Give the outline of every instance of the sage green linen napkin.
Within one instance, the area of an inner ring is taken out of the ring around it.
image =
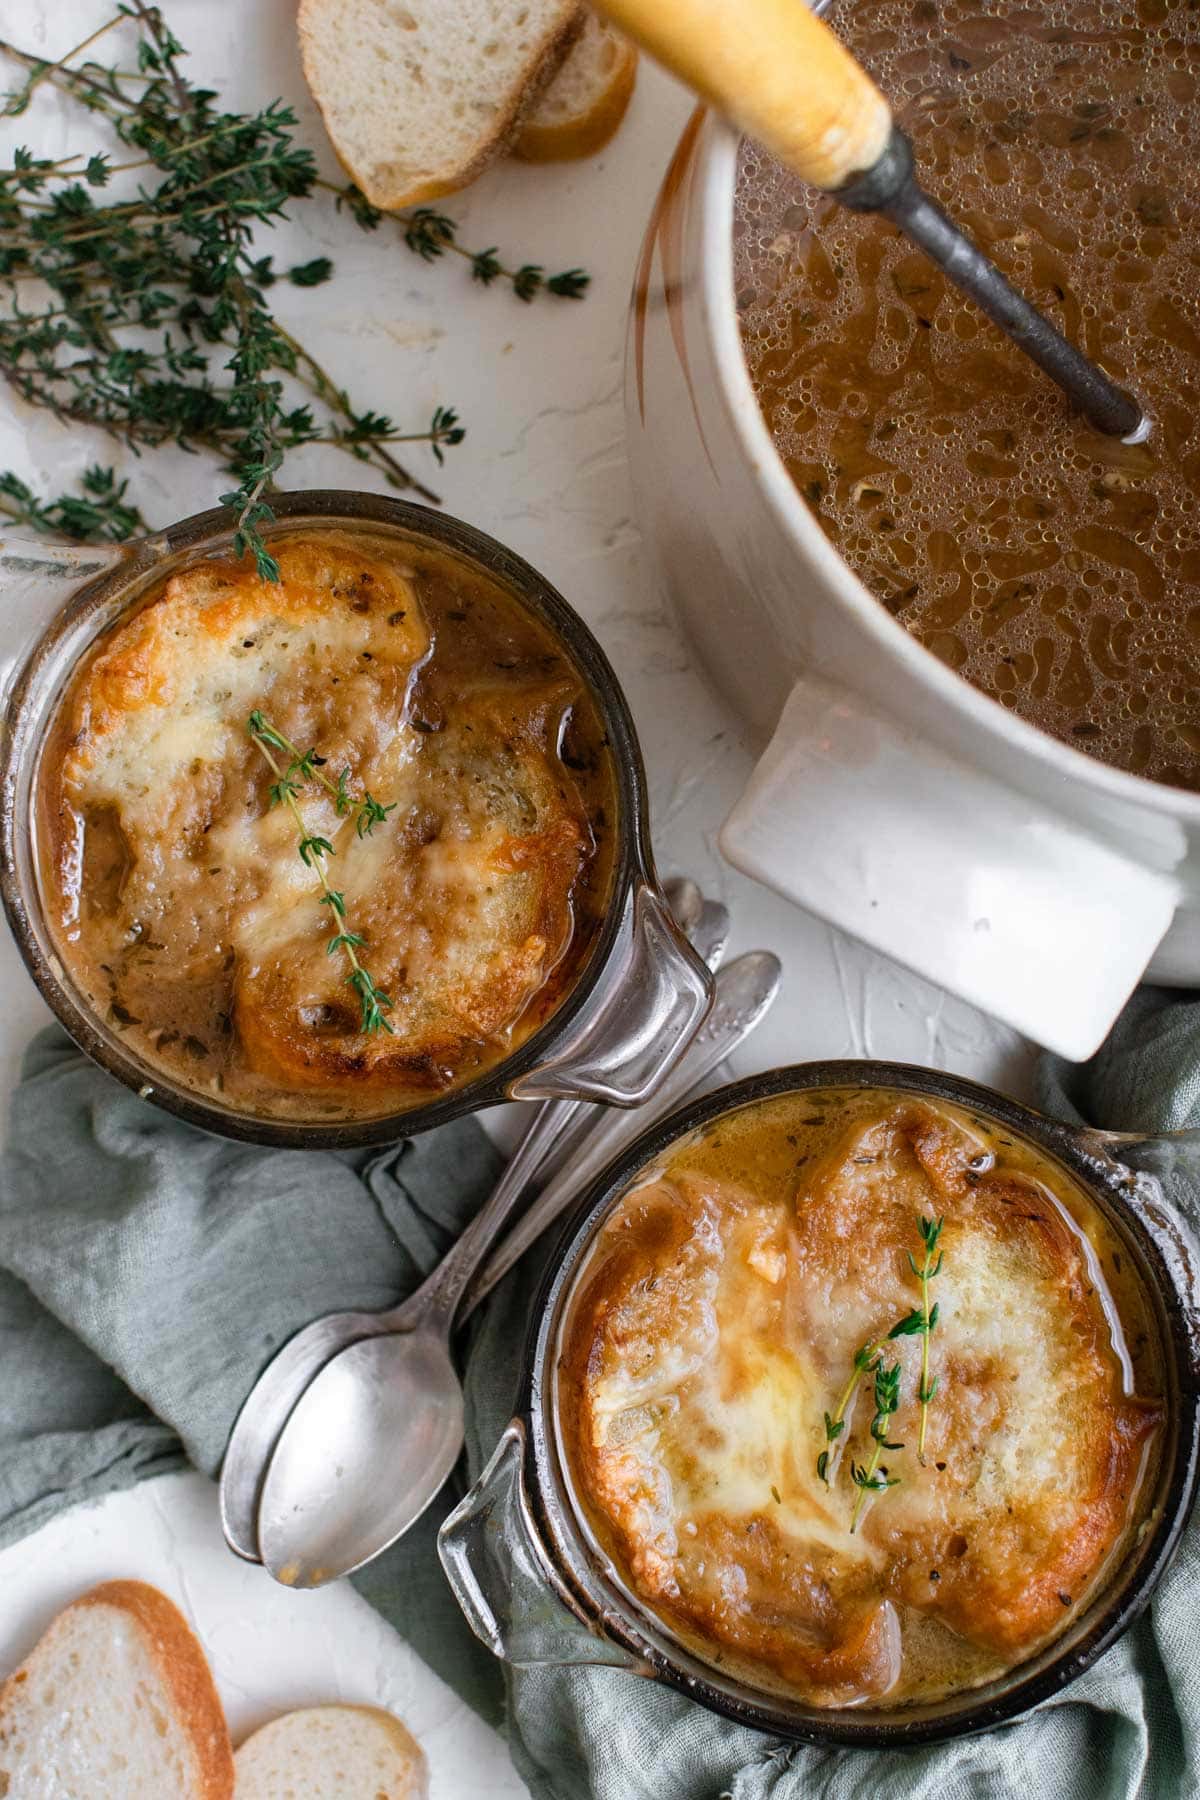
[[[478,1204],[495,1174],[495,1154],[470,1120],[381,1154],[289,1153],[225,1144],[169,1119],[110,1081],[54,1030],[31,1047],[0,1175],[0,1543],[31,1530],[65,1506],[191,1461],[214,1474],[240,1400],[278,1343],[312,1316],[342,1306],[383,1306],[411,1287]],[[1184,1800],[1200,1793],[1200,1539],[1194,1524],[1148,1616],[1079,1683],[1027,1719],[984,1737],[929,1750],[875,1755],[786,1746],[713,1717],[666,1690],[612,1669],[501,1671],[468,1633],[441,1578],[432,1543],[443,1505],[355,1583],[472,1706],[494,1720],[504,1712],[514,1761],[538,1800],[968,1800],[1042,1800]],[[1046,1060],[1040,1075],[1045,1110],[1113,1126],[1155,1130],[1200,1121],[1200,1005],[1143,990],[1098,1059],[1078,1069]],[[469,1473],[477,1474],[511,1412],[540,1259],[532,1256],[497,1290],[466,1344]],[[1200,1197],[1190,1183],[1172,1196],[1192,1208]]]

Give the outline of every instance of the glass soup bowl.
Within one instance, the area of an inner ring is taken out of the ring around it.
[[[1200,1260],[1192,1229],[1165,1200],[1155,1174],[1197,1155],[1195,1132],[1159,1141],[1077,1129],[1047,1119],[981,1085],[924,1069],[880,1062],[838,1061],[781,1068],[717,1090],[647,1131],[583,1195],[550,1261],[532,1317],[518,1410],[479,1479],[441,1529],[438,1548],[448,1577],[472,1629],[494,1654],[515,1666],[610,1665],[665,1684],[720,1715],[796,1741],[884,1748],[920,1744],[986,1730],[1022,1713],[1075,1679],[1109,1648],[1148,1602],[1176,1547],[1195,1495],[1200,1447]],[[570,1427],[560,1414],[558,1374],[582,1272],[611,1211],[634,1184],[694,1133],[761,1103],[828,1089],[868,1089],[950,1103],[1068,1177],[1097,1212],[1136,1275],[1157,1342],[1156,1377],[1161,1377],[1163,1419],[1157,1457],[1138,1508],[1138,1523],[1061,1636],[996,1679],[935,1700],[818,1708],[738,1677],[695,1652],[639,1599],[601,1548],[577,1495],[570,1464]]]
[[[227,1105],[215,1091],[196,1091],[147,1062],[81,992],[55,949],[39,881],[36,802],[40,753],[59,700],[83,654],[168,576],[233,549],[229,511],[206,511],[133,545],[114,550],[69,551],[6,539],[0,550],[0,587],[5,593],[10,628],[24,629],[25,645],[9,669],[0,764],[0,891],[15,941],[42,994],[81,1049],[136,1092],[189,1122],[228,1137],[266,1144],[321,1148],[388,1142],[506,1099],[581,1098],[628,1106],[641,1102],[686,1046],[711,1002],[711,977],[675,925],[656,876],[649,837],[644,766],[629,708],[604,653],[579,616],[535,569],[485,534],[431,509],[361,492],[311,491],[278,496],[269,540],[335,529],[341,541],[359,535],[374,548],[429,547],[496,582],[552,634],[588,691],[610,748],[616,811],[607,895],[592,944],[553,1013],[513,1049],[479,1075],[401,1110],[351,1117],[274,1118]]]
[[[653,207],[633,285],[626,358],[627,437],[639,520],[662,585],[711,679],[762,754],[719,837],[729,861],[812,912],[1075,1061],[1093,1054],[1138,979],[1190,986],[1200,980],[1200,796],[1105,765],[1026,722],[970,685],[903,629],[840,556],[794,484],[765,424],[742,351],[734,284],[733,219],[740,137],[724,120],[700,110],[687,125]]]

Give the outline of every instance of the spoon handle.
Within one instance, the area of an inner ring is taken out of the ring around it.
[[[875,84],[831,30],[799,0],[613,0],[595,0],[598,11],[811,184],[830,191],[876,163],[892,130],[890,107]]]
[[[371,1333],[410,1329],[418,1321],[452,1320],[463,1292],[496,1236],[519,1204],[535,1178],[564,1160],[591,1129],[595,1118],[613,1110],[593,1103],[563,1098],[541,1103],[491,1196],[442,1261],[399,1307],[376,1316]],[[693,881],[667,883],[667,896],[690,941],[710,968],[720,964],[728,934],[729,914],[721,903],[704,901]]]
[[[539,1170],[556,1153],[559,1139],[565,1136],[568,1146],[574,1143],[587,1121],[579,1116],[588,1110],[583,1102],[564,1098],[542,1102],[487,1201],[430,1275],[400,1306],[374,1317],[372,1334],[409,1329],[419,1320],[435,1329],[438,1316],[453,1316],[462,1292],[487,1248],[515,1208]]]
[[[735,960],[717,975],[713,1007],[687,1051],[651,1099],[632,1112],[614,1113],[601,1120],[578,1153],[543,1190],[470,1282],[456,1320],[460,1324],[549,1226],[624,1147],[670,1111],[710,1074],[758,1025],[777,995],[781,972],[780,961],[769,952],[755,950]]]

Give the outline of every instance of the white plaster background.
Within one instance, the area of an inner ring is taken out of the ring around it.
[[[438,471],[421,448],[412,460],[453,512],[502,539],[542,569],[595,629],[625,685],[647,754],[657,855],[664,871],[686,870],[733,907],[735,950],[765,944],[784,958],[785,984],[776,1010],[739,1063],[739,1071],[813,1057],[869,1055],[935,1064],[1023,1092],[1030,1056],[1010,1032],[734,874],[719,860],[714,836],[750,765],[735,723],[706,689],[661,601],[641,546],[624,456],[622,384],[624,318],[633,262],[653,193],[691,103],[678,88],[644,65],[630,114],[614,145],[593,161],[553,169],[504,162],[445,208],[460,222],[462,242],[554,268],[585,265],[593,282],[582,304],[544,299],[525,307],[505,289],[479,290],[457,257],[427,267],[404,250],[391,224],[367,236],[321,199],[300,207],[302,225],[261,234],[279,267],[323,253],[336,261],[336,280],[316,290],[274,289],[276,311],[357,400],[419,429],[439,403],[459,409],[469,436]],[[96,1580],[133,1573],[158,1582],[184,1606],[208,1648],[236,1738],[278,1710],[323,1699],[358,1699],[394,1707],[427,1745],[436,1800],[523,1793],[502,1745],[346,1586],[311,1596],[286,1592],[224,1551],[212,1486],[198,1476],[174,1476],[68,1516],[0,1556],[0,1672],[20,1657],[59,1604]],[[191,51],[194,75],[239,108],[261,105],[278,93],[293,103],[327,174],[338,174],[298,69],[291,0],[164,0],[168,21]],[[94,459],[118,464],[150,524],[162,524],[209,505],[225,483],[207,460],[166,451],[139,460],[6,397],[0,403],[0,460],[44,492],[57,492]],[[0,34],[41,54],[58,55],[109,16],[103,0],[0,0]],[[0,940],[0,1081],[7,1096],[29,1035],[47,1015],[6,936]],[[26,141],[41,156],[97,147],[97,124],[47,91],[23,119],[2,122],[2,150]],[[306,449],[288,460],[285,485],[383,486],[334,451]],[[14,647],[0,601],[0,658]]]

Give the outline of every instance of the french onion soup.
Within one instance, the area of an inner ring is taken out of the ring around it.
[[[742,149],[734,217],[735,279],[744,353],[766,423],[801,495],[860,580],[906,629],[965,679],[1030,723],[1118,768],[1184,788],[1200,790],[1200,82],[1200,9],[1163,0],[1047,0],[1036,6],[963,0],[835,0],[828,19],[878,81],[914,145],[920,178],[1019,288],[1091,357],[1139,396],[1153,423],[1147,442],[1128,445],[1091,429],[1043,374],[892,226],[810,191],[748,142]]]
[[[38,781],[38,867],[56,944],[73,981],[95,1011],[151,1069],[241,1112],[286,1119],[379,1116],[418,1104],[477,1076],[521,1044],[557,1007],[588,956],[608,899],[614,802],[609,748],[596,706],[562,642],[505,586],[448,551],[418,542],[323,530],[278,541],[279,582],[262,580],[249,560],[202,560],[172,576],[103,637],[72,672],[42,753]]]
[[[903,1707],[990,1683],[1051,1644],[1089,1605],[1139,1533],[1162,1436],[1164,1360],[1153,1306],[1130,1251],[1072,1176],[1033,1145],[982,1116],[894,1091],[850,1088],[806,1091],[744,1105],[676,1143],[613,1204],[576,1276],[562,1326],[557,1408],[569,1481],[596,1543],[625,1589],[693,1654],[752,1687],[821,1707]]]

